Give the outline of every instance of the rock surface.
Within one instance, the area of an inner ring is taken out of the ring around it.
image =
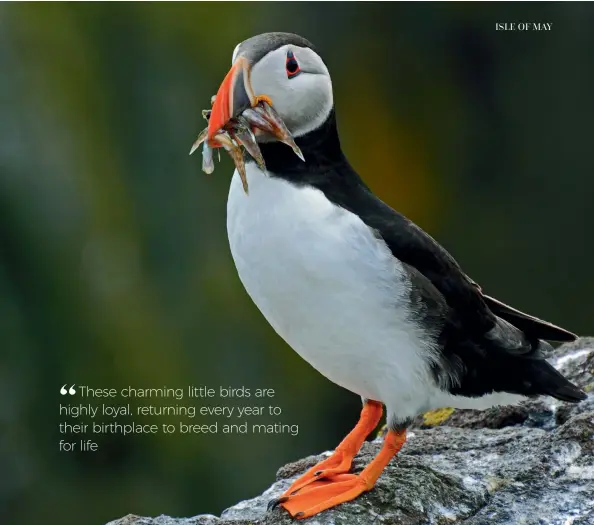
[[[107,525],[277,525],[303,523],[314,525],[415,525],[419,524],[510,525],[594,525],[594,338],[584,338],[555,350],[550,359],[567,377],[589,393],[588,399],[576,405],[545,398],[529,401],[517,407],[496,408],[485,411],[459,410],[430,428],[421,417],[409,432],[409,439],[397,457],[387,468],[372,491],[355,500],[303,521],[295,522],[281,507],[267,513],[266,506],[269,500],[279,496],[298,475],[330,453],[309,457],[282,467],[277,474],[277,481],[260,496],[240,503],[224,511],[221,517],[203,515],[181,519],[162,516],[151,518],[130,515],[111,522]],[[380,449],[381,439],[365,443],[353,464],[353,471],[360,471]]]

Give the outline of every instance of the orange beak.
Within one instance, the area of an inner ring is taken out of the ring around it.
[[[216,148],[217,144],[212,143],[213,137],[233,118],[248,108],[257,105],[257,100],[250,85],[250,70],[248,62],[246,58],[241,56],[237,58],[232,67],[225,77],[217,93],[208,124],[208,137],[209,145]]]

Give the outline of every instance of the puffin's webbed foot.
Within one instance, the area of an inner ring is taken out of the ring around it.
[[[323,479],[330,479],[339,474],[348,473],[351,467],[352,460],[359,450],[368,435],[374,430],[382,416],[383,410],[381,403],[374,401],[366,401],[361,412],[360,419],[355,427],[337,447],[331,456],[317,464],[295,481],[282,496],[289,496],[293,495],[311,483]]]
[[[307,518],[340,504],[354,499],[363,493],[372,489],[380,475],[391,459],[400,450],[406,439],[406,430],[397,432],[390,430],[386,436],[383,447],[378,454],[366,468],[359,474],[334,474],[331,479],[320,479],[310,482],[295,494],[279,498],[278,503],[290,513],[292,517],[299,519]]]
[[[310,517],[318,513],[340,504],[354,499],[363,493],[371,489],[373,485],[368,486],[363,479],[359,475],[351,474],[337,474],[330,480],[326,479],[314,481],[309,484],[296,494],[286,498],[281,498],[280,504],[295,518],[302,519]]]

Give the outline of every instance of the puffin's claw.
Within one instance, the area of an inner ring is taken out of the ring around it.
[[[282,496],[284,497],[275,498],[269,501],[267,507],[267,511],[271,511],[275,509],[278,505],[285,502],[289,499],[287,496]]]

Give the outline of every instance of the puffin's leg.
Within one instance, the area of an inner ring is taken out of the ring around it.
[[[378,402],[366,400],[362,409],[359,421],[354,428],[343,440],[336,448],[331,456],[311,468],[293,483],[285,493],[276,502],[280,502],[286,498],[314,481],[348,472],[350,469],[353,458],[357,453],[368,435],[374,430],[382,416],[383,411],[382,404]]]
[[[386,435],[382,449],[366,468],[359,474],[339,474],[333,477],[331,481],[325,480],[317,480],[311,483],[296,494],[287,498],[280,504],[294,517],[300,519],[307,518],[337,505],[354,499],[364,492],[371,490],[384,469],[400,449],[406,440],[406,430],[390,430]]]

